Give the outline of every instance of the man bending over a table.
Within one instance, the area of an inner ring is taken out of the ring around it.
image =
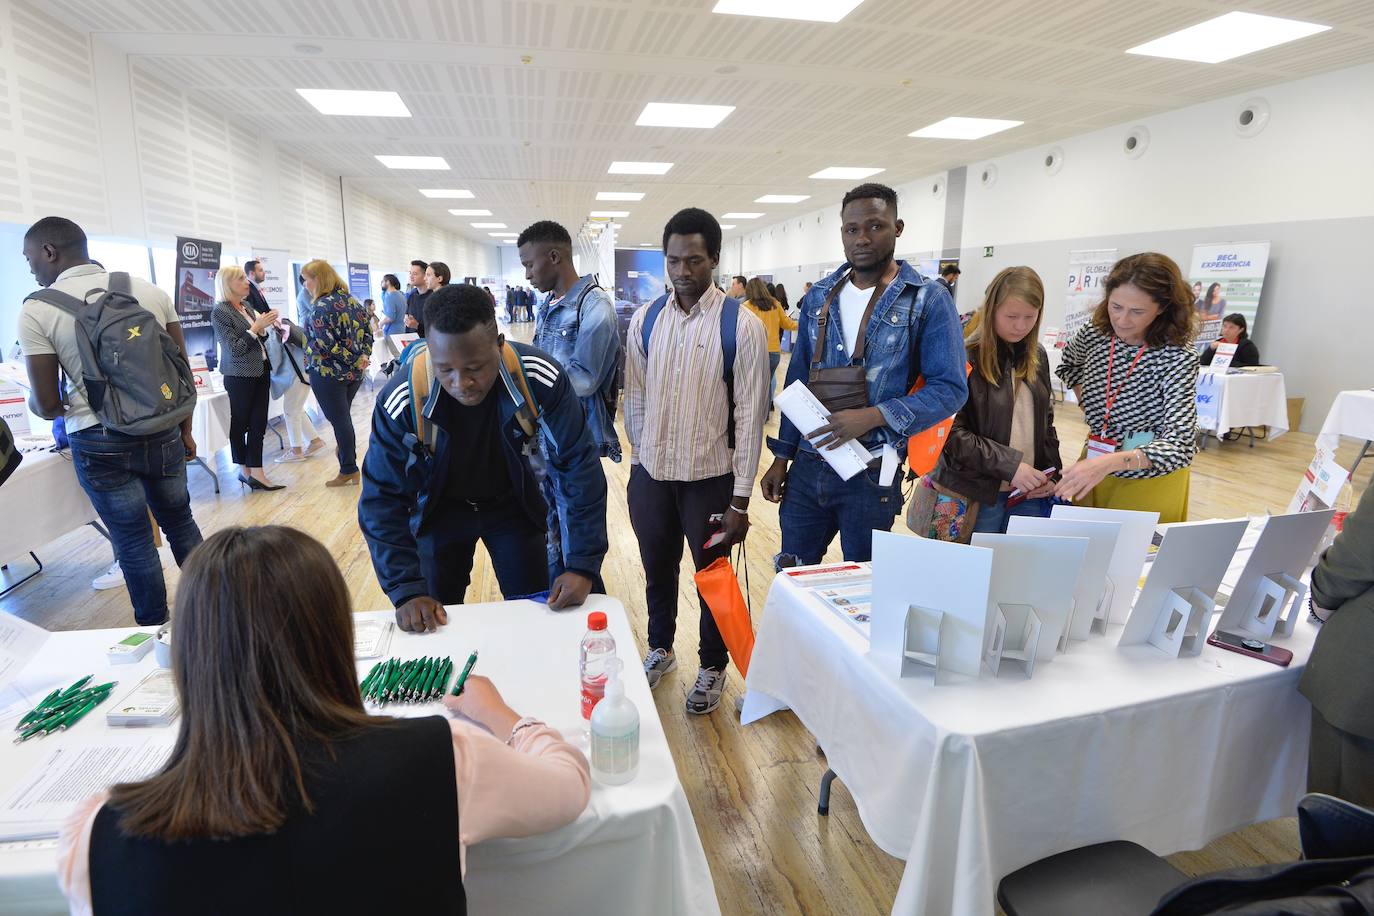
[[[431,631],[448,622],[443,605],[463,603],[478,539],[486,545],[504,598],[511,599],[548,591],[548,605],[557,610],[581,604],[592,590],[601,590],[599,572],[607,547],[605,478],[583,408],[561,366],[543,350],[505,339],[498,331],[493,303],[477,286],[448,284],[432,293],[425,306],[426,347],[400,369],[377,396],[369,446],[363,465],[359,520],[382,589],[395,606],[398,625],[407,631]],[[552,479],[561,549],[554,557],[546,549],[546,505],[539,480],[545,473]]]

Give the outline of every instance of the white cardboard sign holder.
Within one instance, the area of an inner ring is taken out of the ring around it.
[[[1009,521],[1008,534],[1088,538],[1089,544],[1074,591],[1073,605],[1068,624],[1060,639],[1058,651],[1067,651],[1070,640],[1083,641],[1095,632],[1104,633],[1114,598],[1114,589],[1108,571],[1122,525],[1118,522],[1089,521],[1064,518],[1043,518],[1027,516],[1013,516]]]
[[[1107,618],[1100,624],[1094,623],[1091,631],[1105,633],[1107,624],[1123,624],[1131,614],[1136,589],[1158,521],[1159,513],[1058,505],[1052,508],[1052,518],[1119,523],[1121,527],[1108,569],[1108,576],[1112,585]]]
[[[999,603],[994,613],[993,630],[984,659],[995,678],[1000,672],[1001,662],[1009,660],[1019,662],[1025,677],[1030,678],[1033,673],[1043,625],[1033,606],[1025,604],[1009,604]],[[1016,634],[1013,640],[1008,639],[1009,634]]]
[[[1331,520],[1334,509],[1272,516],[1267,519],[1218,621],[1217,628],[1266,639],[1277,633],[1283,636],[1291,635],[1301,612],[1308,588],[1299,578]]]
[[[1076,588],[1090,542],[1088,538],[1009,534],[977,533],[972,536],[972,546],[991,548],[994,553],[988,596],[986,632],[997,635],[999,616],[1002,620],[1001,634],[1005,636],[1017,635],[1015,644],[1008,642],[1004,653],[1009,659],[1032,642],[1035,658],[1043,664],[1052,661],[1068,628]],[[1029,609],[1035,624],[1029,622],[1025,608]],[[1033,628],[1037,637],[1033,640],[1028,637]]]

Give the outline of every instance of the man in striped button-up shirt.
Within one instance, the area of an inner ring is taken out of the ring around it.
[[[721,321],[728,300],[711,280],[720,257],[721,231],[717,220],[703,210],[692,208],[677,213],[665,227],[663,245],[672,291],[653,324],[646,354],[642,329],[651,305],[636,311],[628,330],[626,352],[625,423],[633,455],[627,502],[645,570],[649,628],[645,673],[652,687],[677,664],[672,651],[676,625],[678,580],[684,536],[698,571],[745,539],[749,523],[747,509],[757,470],[767,406],[767,347],[764,327],[754,314],[736,305],[733,450],[729,444],[730,403],[723,378],[724,356]],[[726,646],[704,600],[700,609],[700,671],[686,704],[688,713],[707,714],[718,706],[725,679]],[[710,548],[704,546],[719,528],[725,537]]]

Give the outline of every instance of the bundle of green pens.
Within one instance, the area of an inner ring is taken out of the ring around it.
[[[66,689],[55,689],[32,710],[20,719],[15,729],[21,733],[14,743],[19,743],[30,738],[68,729],[108,697],[118,682],[111,682],[93,687],[86,687],[92,676],[88,674]]]
[[[360,686],[364,700],[383,705],[390,702],[419,703],[438,699],[443,696],[453,672],[453,661],[447,657],[424,657],[403,662],[393,658],[374,665]]]

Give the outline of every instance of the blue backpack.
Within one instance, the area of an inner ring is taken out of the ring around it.
[[[723,357],[723,378],[728,400],[727,431],[727,444],[729,449],[735,450],[735,400],[734,377],[737,329],[740,304],[738,300],[726,296],[722,309],[720,321],[720,334]],[[666,305],[668,298],[666,294],[657,299],[648,307],[642,327],[642,344],[647,366],[650,339],[654,325]]]

